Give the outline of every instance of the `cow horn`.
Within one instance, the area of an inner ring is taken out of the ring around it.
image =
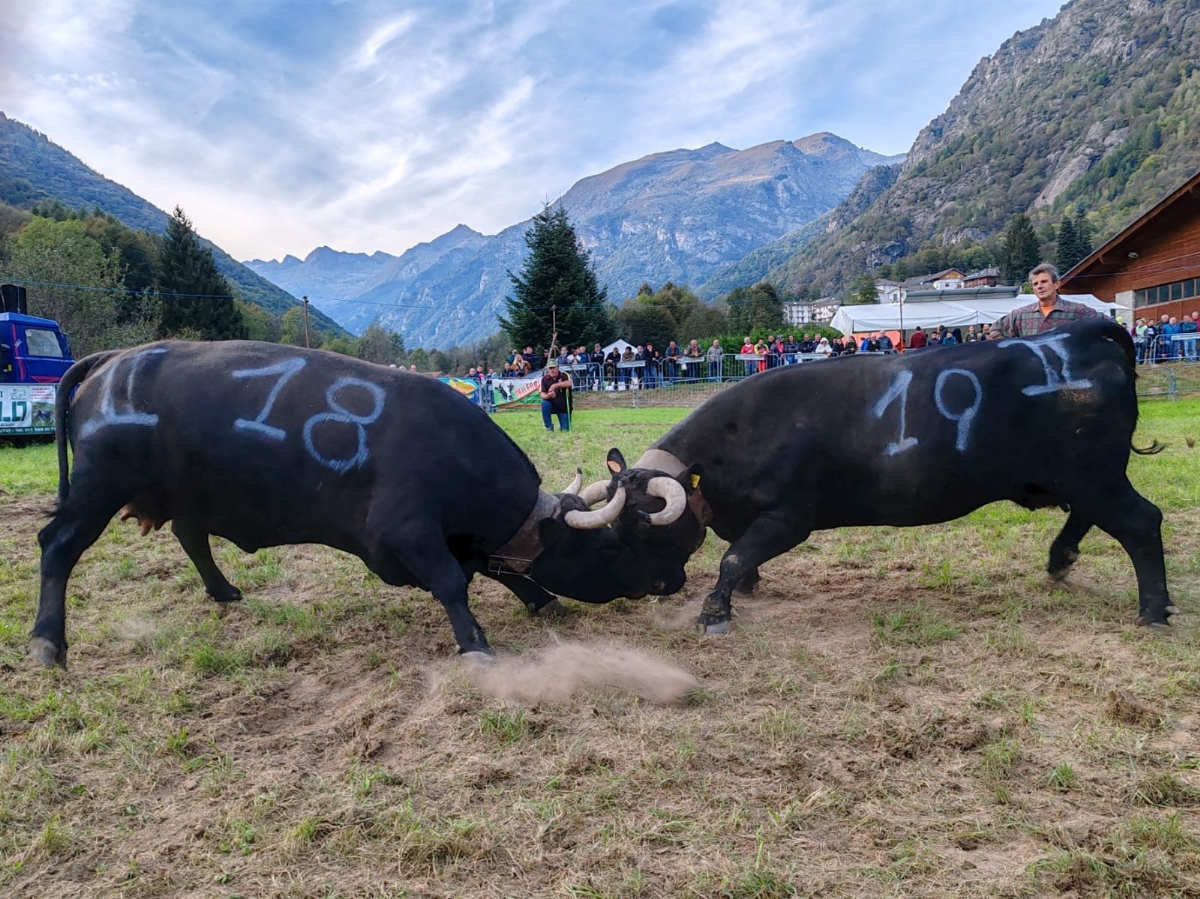
[[[583,481],[581,468],[577,468],[577,473],[573,480],[563,492],[565,494],[578,494]]]
[[[590,507],[603,500],[607,500],[607,495],[608,481],[599,481],[588,485],[579,495],[587,504]]]
[[[650,479],[646,489],[648,494],[664,499],[666,504],[663,510],[649,514],[649,522],[654,525],[668,525],[678,520],[681,516],[686,505],[687,498],[684,488],[673,478],[658,476]]]
[[[587,512],[574,510],[567,512],[564,517],[565,522],[572,528],[581,529],[598,529],[606,526],[616,519],[624,505],[626,497],[624,486],[618,487],[612,499],[601,509]]]

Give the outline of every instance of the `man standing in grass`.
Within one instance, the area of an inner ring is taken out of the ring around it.
[[[551,416],[552,412],[558,417],[560,431],[570,431],[571,380],[569,375],[560,369],[557,359],[551,357],[547,363],[546,370],[541,383],[541,406],[544,425],[547,431],[554,431]]]
[[[1029,278],[1037,301],[1015,309],[992,324],[990,335],[993,339],[1034,336],[1074,320],[1093,317],[1100,317],[1100,313],[1086,305],[1063,299],[1059,294],[1060,277],[1056,267],[1048,263],[1042,263],[1029,271]]]

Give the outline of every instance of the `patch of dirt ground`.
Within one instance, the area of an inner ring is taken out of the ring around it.
[[[499,585],[476,581],[472,604],[499,656],[490,667],[455,658],[444,612],[426,593],[383,587],[354,559],[311,547],[280,549],[246,561],[247,601],[218,616],[167,533],[141,539],[117,526],[78,568],[70,605],[71,673],[35,671],[14,623],[4,644],[5,711],[0,889],[8,896],[501,896],[1074,896],[1200,894],[1200,769],[1196,632],[1189,614],[1165,637],[1133,627],[1132,572],[1108,549],[1078,566],[1094,585],[1083,592],[1054,588],[1033,568],[1043,550],[1011,558],[952,556],[947,566],[928,564],[929,554],[860,552],[860,533],[829,535],[764,567],[757,592],[735,598],[735,630],[725,637],[701,637],[694,624],[701,599],[714,584],[719,547],[705,548],[682,597],[592,607],[570,603],[559,617],[533,618]],[[6,622],[31,622],[36,552],[27,540],[7,543]],[[5,507],[16,531],[35,533],[34,508]]]

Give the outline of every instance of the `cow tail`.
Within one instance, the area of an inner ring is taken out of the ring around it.
[[[1092,333],[1097,332],[1104,338],[1116,343],[1122,350],[1128,362],[1128,372],[1136,378],[1136,352],[1132,337],[1128,331],[1120,324],[1108,317],[1086,319],[1087,324],[1079,328],[1077,333],[1082,331],[1090,337]]]
[[[1106,319],[1104,325],[1105,336],[1110,337],[1123,351],[1127,360],[1127,366],[1126,371],[1130,390],[1134,398],[1135,417],[1137,408],[1136,386],[1137,372],[1137,363],[1135,347],[1131,335],[1121,325]],[[1141,448],[1130,443],[1131,451],[1141,455],[1150,455],[1160,453],[1166,446],[1154,439],[1149,446]]]
[[[117,349],[90,355],[74,363],[63,376],[58,385],[55,403],[55,422],[59,478],[58,494],[57,498],[59,510],[65,505],[69,494],[69,475],[67,418],[73,390],[97,367],[123,351]]]

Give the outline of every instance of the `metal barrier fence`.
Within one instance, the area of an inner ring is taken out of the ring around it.
[[[808,364],[824,360],[827,356],[813,353],[775,354],[765,355],[726,353],[718,360],[689,357],[660,360],[623,360],[619,362],[560,364],[560,369],[569,373],[574,383],[573,400],[575,408],[670,406],[695,406],[717,390],[760,372],[787,365]],[[485,409],[495,409],[513,401],[512,391],[507,388],[525,380],[494,378],[481,388],[473,400],[483,404]]]
[[[1161,334],[1151,337],[1135,337],[1134,342],[1139,364],[1151,364],[1167,362],[1200,362],[1200,333],[1191,333]]]
[[[575,408],[692,407],[701,403],[715,392],[760,372],[787,365],[816,363],[829,357],[816,354],[768,355],[726,353],[719,361],[681,358],[677,361],[631,361],[559,365],[561,369],[570,373],[574,382],[573,401]],[[1187,349],[1200,350],[1200,334],[1166,335],[1156,341],[1148,354],[1139,346],[1138,384],[1137,391],[1139,398],[1164,397],[1175,401],[1182,396],[1200,395],[1200,359],[1187,354]],[[512,407],[517,400],[513,388],[524,380],[493,377],[481,386],[472,400],[489,412]],[[535,389],[528,405],[514,408],[538,408],[538,395]],[[886,355],[896,351],[866,353],[866,355]]]
[[[763,355],[753,354],[725,353],[717,360],[682,356],[675,359],[606,361],[602,363],[572,364],[560,364],[560,368],[571,373],[578,390],[597,390],[616,391],[632,389],[655,389],[662,386],[708,381],[719,382],[742,379],[756,373],[785,365],[800,364],[823,360],[826,356],[814,353],[777,354],[773,353]]]

